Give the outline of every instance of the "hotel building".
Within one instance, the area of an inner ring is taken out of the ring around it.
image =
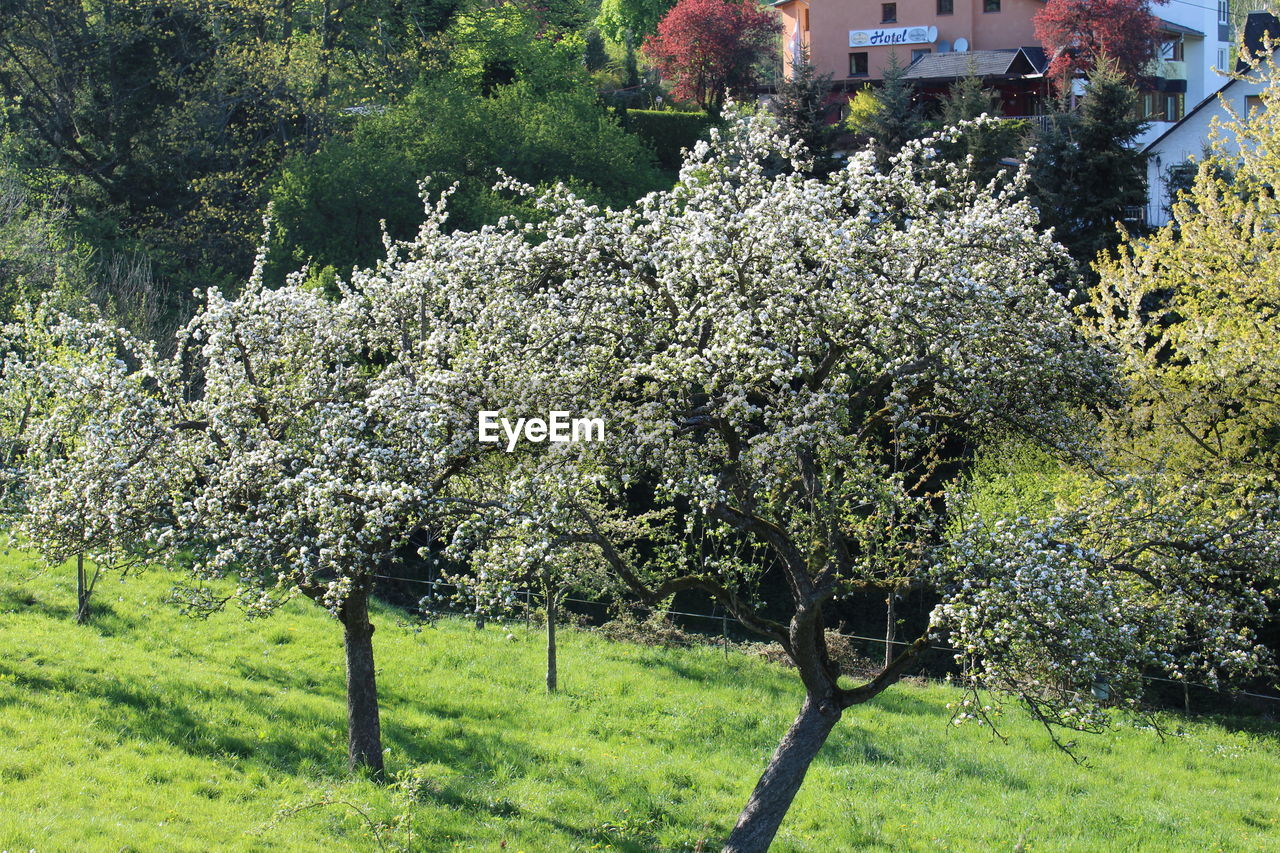
[[[838,90],[851,92],[881,79],[892,54],[908,69],[907,76],[925,91],[943,89],[973,69],[1000,93],[1005,116],[1031,116],[1047,111],[1051,89],[1044,73],[1049,61],[1035,36],[1033,18],[1045,4],[1040,0],[783,0],[774,4],[781,17],[784,67],[789,68],[792,55],[804,44],[818,73],[831,74]],[[1229,68],[1232,39],[1229,0],[1171,0],[1152,9],[1161,17],[1159,57],[1141,82],[1145,113],[1153,122],[1140,144],[1158,136],[1224,82],[1215,69]]]

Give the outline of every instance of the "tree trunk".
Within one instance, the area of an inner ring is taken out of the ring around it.
[[[766,853],[805,776],[810,765],[841,716],[841,712],[834,698],[821,698],[810,695],[806,697],[799,714],[777,748],[723,848],[723,853]]]
[[[346,655],[348,732],[349,738],[349,764],[351,769],[368,768],[377,779],[382,777],[384,769],[372,641],[374,628],[369,619],[367,590],[360,589],[350,593],[341,609],[340,618],[344,627],[344,643]]]
[[[553,693],[557,691],[557,651],[556,630],[557,612],[555,591],[548,587],[546,612],[547,620],[546,650],[547,654],[546,687],[548,693]]]

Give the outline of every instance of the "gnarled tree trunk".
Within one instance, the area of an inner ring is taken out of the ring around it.
[[[367,590],[358,589],[351,592],[342,606],[339,617],[344,627],[344,642],[346,657],[346,674],[349,747],[349,763],[352,770],[367,768],[377,777],[382,777],[384,769],[372,641],[374,628],[369,619]]]
[[[723,849],[723,853],[763,853],[767,850],[803,781],[810,765],[841,716],[842,711],[835,697],[816,697],[809,694],[795,720],[777,748],[751,795]]]

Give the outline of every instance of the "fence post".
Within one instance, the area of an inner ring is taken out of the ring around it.
[[[77,600],[76,623],[81,624],[87,621],[88,613],[88,596],[84,566],[84,556],[81,552],[77,557]]]
[[[887,615],[884,649],[884,667],[889,667],[893,660],[893,651],[892,647],[895,637],[896,630],[895,595],[891,589],[886,597]]]

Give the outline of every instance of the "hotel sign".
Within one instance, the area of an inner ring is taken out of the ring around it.
[[[849,47],[885,46],[913,44],[931,44],[937,40],[937,28],[933,26],[917,26],[913,27],[849,31]]]

